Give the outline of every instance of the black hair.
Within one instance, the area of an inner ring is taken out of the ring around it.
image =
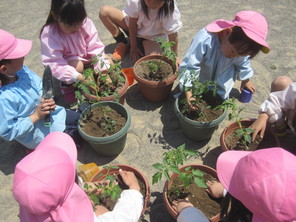
[[[11,59],[2,59],[4,60],[0,60],[0,66],[5,65],[11,63]]]
[[[175,7],[174,0],[159,0],[157,1],[164,2],[164,5],[158,10],[158,14],[157,19],[168,16],[172,15],[175,9]],[[144,13],[147,17],[149,20],[148,9],[148,8],[146,4],[145,5],[145,0],[141,0],[141,6]]]
[[[220,220],[222,222],[251,222],[253,214],[237,199],[232,196],[231,194],[227,193],[225,197],[224,197],[221,205]]]
[[[241,27],[235,26],[232,28],[232,32],[229,37],[229,42],[234,45],[235,49],[236,49],[238,54],[241,55],[245,55],[247,54],[251,57],[249,58],[254,58],[259,52],[262,48],[263,46],[251,39],[245,34]]]
[[[51,3],[51,8],[47,19],[45,24],[42,28],[40,34],[40,36],[45,26],[56,22],[54,18],[53,14],[62,22],[68,25],[73,26],[71,25],[76,25],[84,21],[87,16],[87,14],[85,8],[84,0],[52,0]]]

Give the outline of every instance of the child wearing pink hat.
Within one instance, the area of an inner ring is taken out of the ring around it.
[[[124,190],[113,211],[105,213],[99,216],[95,215],[90,201],[84,190],[75,183],[75,177],[76,173],[75,168],[77,160],[77,151],[74,143],[70,136],[61,132],[53,132],[46,137],[39,145],[36,150],[21,160],[16,166],[13,181],[13,194],[20,207],[20,222],[43,222],[48,221],[65,222],[69,221],[74,222],[134,222],[138,222],[143,206],[143,197],[139,190],[139,185],[135,176],[132,172],[119,170],[124,182],[129,186],[130,190]]]
[[[260,50],[267,54],[270,50],[270,48],[266,41],[268,30],[268,26],[265,18],[260,13],[253,11],[241,11],[236,14],[234,20],[230,21],[221,19],[215,21],[199,31],[192,41],[190,46],[185,55],[179,67],[180,75],[180,86],[181,90],[185,90],[186,97],[190,106],[194,111],[194,107],[190,104],[191,94],[190,88],[192,85],[192,81],[198,77],[200,81],[216,81],[218,86],[218,94],[225,99],[229,97],[229,94],[236,80],[242,81],[241,88],[246,88],[253,93],[255,92],[255,87],[253,83],[250,79],[253,75],[253,70],[250,65],[250,59],[256,56]]]
[[[258,118],[251,126],[254,130],[252,137],[254,141],[258,133],[263,138],[266,128],[267,122],[271,123],[275,132],[278,136],[284,136],[288,131],[289,127],[293,133],[296,134],[296,82],[293,82],[291,78],[287,76],[280,76],[273,80],[271,87],[271,92],[266,100],[260,105],[259,110],[259,114]]]
[[[13,35],[3,30],[0,30],[0,81],[1,85],[0,90],[0,112],[2,117],[2,121],[0,125],[0,137],[8,141],[16,140],[26,147],[32,150],[43,140],[45,136],[51,132],[58,131],[65,131],[78,139],[77,121],[80,114],[69,110],[65,111],[63,107],[57,106],[52,98],[47,100],[41,99],[42,93],[42,79],[28,68],[24,63],[24,57],[30,52],[32,45],[31,40],[18,39]],[[44,117],[50,113],[51,117],[51,127],[46,127],[44,123]]]
[[[217,172],[220,183],[216,182],[208,183],[208,191],[215,197],[223,197],[223,186],[227,191],[221,211],[221,220],[232,222],[241,221],[264,222],[296,221],[296,215],[295,211],[296,201],[295,197],[296,193],[296,186],[293,185],[296,183],[296,156],[281,148],[277,147],[273,148],[258,150],[253,152],[247,151],[228,151],[223,153],[218,157],[217,164]],[[196,219],[204,215],[186,201],[174,204],[179,213],[178,222],[186,222],[201,221]]]
[[[54,77],[61,81],[61,90],[66,102],[70,104],[76,101],[74,92],[75,88],[71,84],[78,81],[85,81],[84,77],[82,73],[84,69],[91,66],[98,70],[106,70],[109,66],[109,57],[104,52],[105,47],[99,38],[97,30],[91,19],[87,17],[87,14],[85,9],[84,0],[51,0],[51,6],[48,17],[45,24],[42,28],[40,37],[41,41],[41,55],[43,64],[51,67]],[[95,55],[102,55],[100,61],[94,65],[90,65]],[[101,60],[104,60],[104,67],[101,63]]]

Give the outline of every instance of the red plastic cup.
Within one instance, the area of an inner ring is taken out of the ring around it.
[[[130,87],[134,82],[134,74],[132,66],[131,68],[124,68],[121,70],[126,76],[128,80],[128,81]]]

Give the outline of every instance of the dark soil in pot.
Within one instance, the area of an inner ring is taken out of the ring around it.
[[[158,59],[152,59],[148,61],[143,61],[139,63],[136,67],[136,73],[142,78],[151,81],[162,81],[167,78],[174,75],[174,71],[171,65],[165,61]],[[152,63],[157,65],[158,67],[159,68],[155,71],[151,71],[152,69],[150,64],[152,64]]]
[[[116,111],[108,106],[98,106],[94,107],[88,112],[84,115],[80,123],[80,128],[81,126],[82,131],[91,136],[96,137],[104,137],[112,135],[119,131],[120,129],[124,127],[126,123],[126,119],[122,116]]]
[[[248,148],[247,150],[244,145],[240,142],[240,138],[237,137],[235,132],[231,132],[225,139],[227,146],[230,150],[242,150],[242,151],[246,150],[253,151],[260,148],[272,147],[275,145],[273,144],[268,145],[268,142],[270,142],[270,140],[266,139],[263,140],[259,135],[257,135],[255,141],[251,142],[252,143],[247,144]]]
[[[104,199],[105,200],[100,199],[100,204],[105,206],[108,210],[112,211],[114,208],[116,204],[118,199],[116,199],[112,200],[111,197],[106,197],[108,198]],[[130,188],[126,185],[124,183],[120,175],[121,174],[113,174],[114,177],[118,183],[118,184],[122,191],[125,190],[129,189]],[[146,191],[145,184],[145,183],[137,177],[138,182],[140,187],[140,192],[143,196],[145,200]]]
[[[215,199],[209,196],[205,189],[199,187],[193,182],[189,185],[188,190],[186,190],[179,188],[179,189],[183,191],[177,196],[171,192],[172,188],[172,187],[170,189],[168,193],[168,198],[171,204],[175,200],[188,198],[189,200],[194,206],[195,207],[199,209],[204,213],[207,218],[211,218],[219,214],[221,209],[220,204],[222,200],[221,198],[219,199]],[[205,172],[203,172],[205,181],[212,180],[216,180],[213,176]],[[182,187],[182,182],[178,180],[178,177],[173,180],[173,182],[172,186]]]
[[[213,108],[222,103],[223,99],[219,96],[218,95],[214,97],[212,91],[210,91],[204,95],[203,96],[202,100],[199,101],[196,106],[200,109],[197,111],[188,111],[182,112],[183,115],[192,120],[196,121],[205,122],[209,122],[214,120],[221,116],[223,112],[223,109],[219,109],[215,110]],[[184,104],[187,101],[182,101],[179,106],[179,110],[183,110]]]

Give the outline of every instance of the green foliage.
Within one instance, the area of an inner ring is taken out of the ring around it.
[[[160,48],[162,49],[162,58],[165,57],[166,57],[172,60],[174,65],[176,62],[176,54],[175,52],[171,50],[171,47],[177,43],[173,42],[167,41],[166,40],[160,37],[157,37],[156,40],[157,43],[160,44]],[[160,72],[161,63],[164,62],[163,59],[160,59],[159,62],[152,61],[148,61],[147,64],[150,71],[150,72],[155,73]]]
[[[87,94],[92,94],[96,96],[96,101],[88,101],[95,103],[100,101],[102,97],[107,97],[113,95],[116,102],[119,102],[119,95],[116,90],[120,83],[125,83],[125,78],[121,74],[121,66],[119,63],[110,64],[110,66],[106,73],[99,70],[94,70],[94,68],[89,68],[85,69],[82,73],[87,81],[80,82],[76,82],[75,87],[79,89],[74,93],[79,102],[84,102],[84,97],[82,93],[83,92]],[[100,67],[103,68],[106,64],[105,60],[108,58],[102,58],[101,54],[92,58],[93,60],[91,66],[101,61]]]
[[[225,102],[220,105],[226,107],[229,113],[229,120],[230,120],[234,119],[237,124],[238,124],[239,128],[235,132],[236,137],[239,138],[239,142],[244,146],[245,150],[247,150],[249,149],[248,144],[252,143],[251,142],[251,134],[255,131],[249,127],[245,128],[242,125],[240,120],[242,120],[241,116],[240,118],[240,113],[241,113],[243,109],[239,109],[237,101],[235,98],[231,98],[231,99],[224,101]]]
[[[190,77],[185,79],[184,84],[184,90],[185,92],[190,91],[192,92],[191,101],[190,101],[192,105],[198,108],[196,111],[191,110],[186,98],[181,101],[180,102],[182,106],[181,110],[180,110],[183,115],[186,115],[186,113],[194,113],[197,118],[201,117],[205,117],[203,110],[205,108],[212,108],[209,106],[203,106],[204,102],[203,101],[203,96],[210,91],[212,91],[213,95],[214,98],[217,94],[217,85],[215,81],[207,81],[201,82],[199,81],[199,77],[195,77],[193,73],[194,72],[191,72]],[[188,81],[191,81],[192,86],[191,87],[187,87],[185,86]]]
[[[196,169],[191,169],[191,167],[187,167],[183,173],[179,169],[183,164],[187,160],[191,157],[195,157],[199,155],[195,151],[191,150],[185,148],[185,144],[184,144],[175,149],[163,153],[162,163],[157,163],[152,165],[158,172],[155,173],[152,178],[152,184],[158,183],[162,179],[163,175],[169,182],[171,179],[169,173],[175,173],[179,175],[179,180],[183,182],[183,187],[186,189],[193,180],[198,186],[203,188],[207,188],[205,181],[203,178],[203,174],[200,170]],[[174,193],[178,193],[181,191],[178,189],[174,189]]]
[[[120,196],[121,191],[122,191],[116,180],[115,176],[113,174],[109,174],[112,169],[119,169],[119,167],[115,166],[104,166],[103,168],[107,170],[106,174],[100,174],[99,177],[104,177],[104,180],[109,180],[109,182],[107,183],[94,183],[95,187],[93,187],[90,185],[86,183],[84,185],[84,189],[87,193],[90,199],[92,200],[93,204],[93,208],[97,205],[106,200],[106,198],[110,197],[112,199],[110,200],[115,200],[119,198]],[[100,195],[101,196],[97,196],[95,192],[97,190],[95,189],[101,190]]]

